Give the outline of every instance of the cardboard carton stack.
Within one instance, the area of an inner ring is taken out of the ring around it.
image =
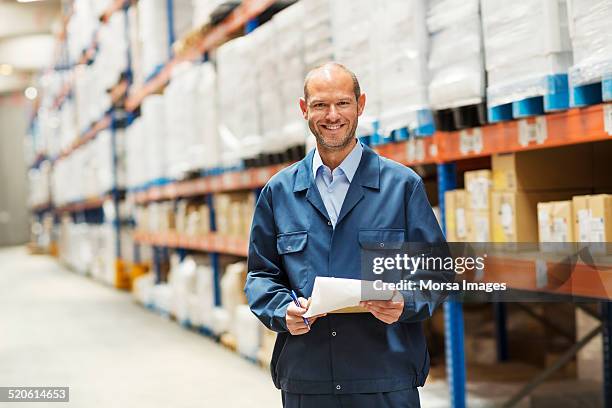
[[[491,242],[491,218],[492,186],[492,175],[490,170],[477,170],[464,173],[464,179],[465,189],[467,193],[467,202],[466,221],[468,226],[467,231],[467,242]]]
[[[560,241],[562,237],[568,238],[571,219],[571,199],[574,195],[590,191],[593,184],[592,149],[590,145],[576,145],[576,146],[494,155],[492,159],[493,179],[492,207],[493,233],[493,242],[542,242],[542,238],[548,238]],[[572,163],[572,171],[564,171],[558,166],[564,163]],[[538,206],[538,203],[554,201],[554,204]],[[538,212],[542,215],[541,223],[538,225]],[[539,230],[544,235],[538,238]]]

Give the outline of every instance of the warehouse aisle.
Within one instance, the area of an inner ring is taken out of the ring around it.
[[[135,304],[130,296],[68,271],[52,258],[40,256],[29,256],[24,248],[0,249],[0,386],[70,386],[71,406],[92,408],[101,407],[165,407],[280,407],[280,396],[271,383],[268,373],[207,339],[160,317]],[[30,405],[22,403],[18,407]]]

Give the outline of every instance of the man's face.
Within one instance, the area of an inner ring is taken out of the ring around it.
[[[366,96],[362,94],[357,101],[353,89],[353,82],[351,76],[340,69],[331,69],[323,69],[314,74],[308,82],[308,100],[300,99],[300,106],[304,117],[308,122],[309,128],[316,138],[318,146],[330,150],[341,150],[352,142],[358,122],[358,116],[362,115]]]

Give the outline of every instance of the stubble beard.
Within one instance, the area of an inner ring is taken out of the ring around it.
[[[357,119],[353,124],[351,129],[347,131],[346,135],[340,144],[341,145],[336,145],[328,144],[322,134],[318,130],[315,124],[310,121],[307,122],[312,133],[315,137],[317,142],[317,146],[328,151],[340,151],[347,147],[354,140],[357,126]]]

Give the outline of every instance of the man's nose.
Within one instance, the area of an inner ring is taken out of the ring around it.
[[[339,119],[338,111],[336,105],[334,104],[330,104],[326,119],[330,121],[335,121]]]

